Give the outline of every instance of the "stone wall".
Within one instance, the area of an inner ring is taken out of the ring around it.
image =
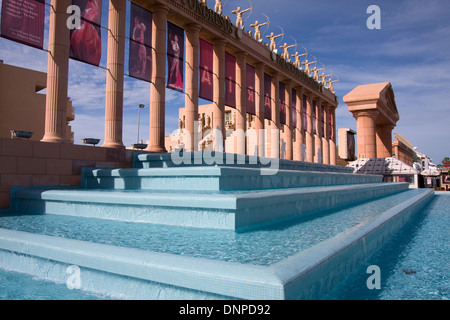
[[[133,151],[124,149],[114,149],[81,145],[49,143],[34,141],[0,138],[0,209],[5,209],[9,207],[10,195],[10,188],[13,186],[79,186],[81,182],[81,167],[89,167],[128,168],[133,166]]]

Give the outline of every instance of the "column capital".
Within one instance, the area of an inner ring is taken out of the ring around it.
[[[355,119],[359,118],[360,117],[368,117],[373,119],[374,120],[378,117],[379,113],[379,111],[377,110],[359,110],[361,111],[356,111],[352,112],[353,115]]]
[[[293,90],[294,88],[297,92],[297,94],[304,94],[305,92],[305,91],[304,87],[297,85],[295,86],[293,86]]]
[[[255,65],[255,67],[257,70],[262,68],[263,70],[263,72],[266,65],[264,62],[257,62]]]
[[[161,3],[156,3],[151,7],[151,11],[154,13],[159,14],[168,14],[170,10],[167,6]]]
[[[194,22],[190,22],[184,25],[184,30],[185,28],[186,32],[193,33],[198,33],[202,29],[200,25]]]
[[[225,45],[229,42],[225,39],[221,38],[214,38],[213,40],[213,44],[217,46],[227,46]]]
[[[236,53],[236,58],[241,59],[246,59],[248,55],[248,53],[246,52],[241,51]]]

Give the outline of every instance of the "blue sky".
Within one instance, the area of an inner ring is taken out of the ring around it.
[[[400,119],[394,131],[401,134],[422,152],[432,158],[435,163],[440,163],[443,158],[450,155],[450,140],[447,136],[450,120],[450,0],[423,1],[419,0],[339,0],[307,0],[295,1],[279,0],[275,1],[257,0],[223,0],[225,14],[229,15],[234,23],[235,16],[229,13],[237,7],[247,8],[252,4],[253,12],[244,15],[246,27],[256,20],[263,22],[268,15],[271,22],[269,28],[262,28],[264,34],[281,32],[280,25],[286,34],[283,41],[293,45],[297,40],[299,52],[304,47],[326,67],[328,73],[334,73],[340,82],[335,85],[336,95],[341,99],[337,111],[337,127],[356,129],[356,122],[341,98],[358,85],[390,81],[393,86]],[[76,119],[71,123],[75,136],[75,143],[80,144],[83,137],[104,138],[104,115],[106,70],[71,60],[69,67],[69,94],[75,107]],[[148,136],[150,83],[126,77],[124,91],[124,142],[128,147],[137,140],[138,104],[145,104],[146,108],[141,113],[140,138],[146,140]],[[47,53],[0,38],[0,58],[6,63],[45,72],[47,68]],[[178,109],[184,105],[184,95],[167,89],[166,106],[166,135],[177,129]],[[369,30],[365,24],[370,15],[365,12],[370,5],[378,5],[381,10],[381,30]],[[106,67],[106,48],[107,30],[102,30],[103,44],[101,66]],[[103,12],[102,25],[107,27],[107,17],[108,1],[103,0]],[[49,11],[47,6],[45,48],[47,47]],[[208,0],[208,5],[213,8],[214,0]]]

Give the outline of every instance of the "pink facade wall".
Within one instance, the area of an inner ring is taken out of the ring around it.
[[[94,167],[125,168],[132,167],[133,150],[95,147],[90,146],[66,144],[49,143],[34,141],[0,138],[0,209],[5,209],[9,207],[9,200],[10,188],[13,186],[79,186],[81,182],[81,167]]]

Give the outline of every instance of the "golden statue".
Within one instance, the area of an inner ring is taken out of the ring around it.
[[[297,51],[296,53],[291,56],[295,59],[294,66],[296,67],[300,70],[302,70],[302,61],[301,63],[300,59],[302,56],[306,56],[308,53],[301,54],[301,56]]]
[[[340,81],[338,80],[334,80],[333,82],[331,76],[327,82],[328,86],[328,88],[331,92],[335,93],[333,85],[333,83],[338,82]]]
[[[330,77],[334,76],[332,75],[334,74],[326,75],[324,74],[326,73],[322,73],[321,77],[322,79],[321,84],[324,86],[326,86],[327,82],[327,78]]]
[[[237,17],[236,22],[236,27],[243,29],[244,29],[244,23],[243,19],[242,14],[253,9],[254,8],[250,8],[243,10],[239,7],[231,13],[236,14]]]
[[[283,46],[280,46],[280,48],[284,50],[283,55],[282,55],[284,60],[286,61],[290,61],[290,55],[288,49],[289,51],[289,48],[297,46],[295,45],[288,46],[286,42]]]
[[[215,3],[216,1],[215,6],[215,12],[221,15],[222,15],[223,9],[222,3],[221,0],[216,0]]]
[[[271,51],[275,51],[275,53],[277,49],[275,39],[279,37],[284,35],[283,33],[275,36],[273,32],[268,36],[265,37],[269,39],[270,39],[270,49]]]
[[[304,65],[305,65],[305,73],[309,76],[310,76],[311,70],[309,66],[312,64],[316,63],[318,61],[309,62],[306,58],[305,62],[301,63]]]
[[[257,22],[256,20],[255,23],[250,25],[251,28],[252,26],[255,30],[254,38],[259,42],[262,42],[261,33],[260,29],[261,27],[270,23],[270,21],[264,22],[266,23],[259,24],[258,20]]]
[[[319,71],[325,70],[325,68],[317,69],[316,65],[313,70],[313,77],[318,83],[319,79]]]

